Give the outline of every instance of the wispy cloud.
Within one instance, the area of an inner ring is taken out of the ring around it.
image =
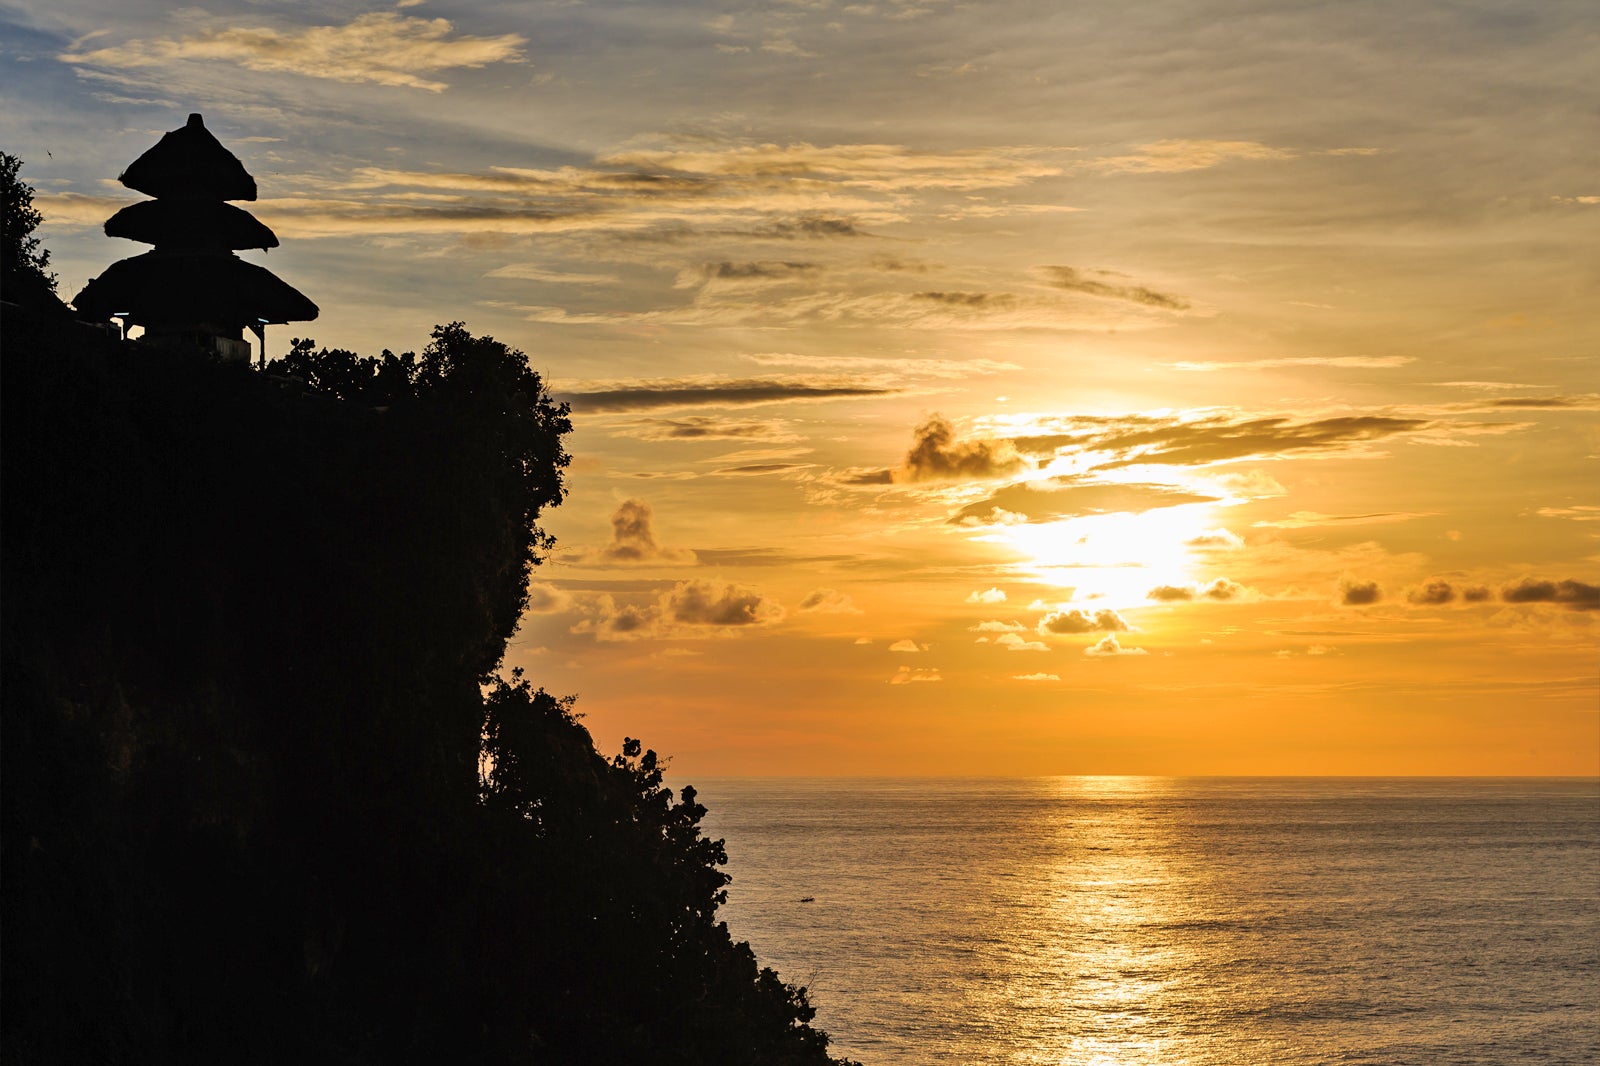
[[[721,380],[717,381],[642,381],[634,384],[595,388],[571,388],[554,394],[557,400],[569,403],[577,413],[605,413],[688,407],[736,407],[794,401],[840,399],[882,396],[896,391],[888,388],[847,383],[827,384],[805,384],[787,380]]]
[[[1195,372],[1210,372],[1228,370],[1247,370],[1276,369],[1294,367],[1321,367],[1371,369],[1391,369],[1401,367],[1414,362],[1414,358],[1409,356],[1346,356],[1342,357],[1292,357],[1238,361],[1180,361],[1163,364],[1174,369]]]
[[[1160,508],[1218,501],[1219,497],[1200,494],[1183,488],[1157,484],[1101,482],[1089,479],[1064,476],[1005,486],[985,498],[962,507],[949,521],[954,524],[991,523],[1014,520],[1038,523],[1096,514],[1119,513],[1139,513]]]
[[[1229,162],[1286,160],[1296,158],[1297,152],[1250,141],[1168,139],[1144,144],[1128,154],[1097,158],[1082,164],[1084,169],[1110,173],[1175,173],[1212,168]]]
[[[188,60],[232,64],[256,71],[285,73],[344,82],[364,82],[442,92],[448,83],[418,76],[440,71],[520,61],[526,38],[516,34],[477,36],[455,34],[449,20],[408,17],[391,12],[371,12],[344,24],[282,29],[267,25],[208,28],[188,36],[129,40],[123,44],[60,55],[63,62],[102,69],[157,68]]]
[[[1088,273],[1069,266],[1040,266],[1039,271],[1047,283],[1056,289],[1121,300],[1169,310],[1187,310],[1190,305],[1188,301],[1180,297],[1156,291],[1144,286],[1120,284],[1091,277],[1090,273],[1104,278],[1119,276],[1106,271],[1092,271]]]

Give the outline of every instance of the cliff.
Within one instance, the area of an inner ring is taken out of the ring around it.
[[[632,740],[615,758],[601,757],[567,701],[494,673],[524,605],[529,572],[548,545],[536,518],[561,499],[567,419],[519,351],[449,325],[421,353],[368,359],[303,344],[264,374],[198,352],[125,344],[43,304],[6,310],[0,353],[4,478],[1,636],[5,1062],[187,1062],[828,1063],[826,1036],[813,1028],[804,990],[785,985],[715,920],[726,879],[722,843],[701,837],[694,790],[665,790],[656,756]]]

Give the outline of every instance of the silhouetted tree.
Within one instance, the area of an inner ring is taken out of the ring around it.
[[[455,324],[438,327],[422,353],[366,358],[300,341],[264,375],[197,350],[144,348],[59,320],[4,316],[0,427],[6,505],[0,511],[0,709],[0,916],[3,920],[0,1057],[6,1064],[191,1062],[828,1063],[806,994],[764,969],[715,917],[725,884],[723,844],[703,837],[694,790],[664,788],[660,759],[631,739],[617,757],[601,757],[567,701],[493,674],[526,603],[528,574],[551,543],[537,519],[563,497],[568,419],[521,352]]]

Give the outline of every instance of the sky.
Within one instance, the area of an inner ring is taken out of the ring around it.
[[[144,0],[0,3],[0,148],[23,158],[63,296],[141,246],[102,235],[103,220],[140,196],[115,182],[120,170],[195,110],[256,177],[262,199],[248,206],[283,242],[261,261],[320,304],[320,318],[269,330],[269,356],[298,336],[366,353],[422,348],[435,324],[456,321],[522,349],[574,415],[568,500],[543,523],[558,538],[505,660],[554,693],[572,693],[603,750],[639,736],[684,774],[1600,774],[1600,166],[1600,10],[1589,0],[1420,0],[1416,3],[1168,0],[1114,6],[1055,0],[719,0],[319,3],[225,0],[192,9]]]

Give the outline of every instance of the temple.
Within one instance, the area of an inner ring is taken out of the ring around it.
[[[316,319],[318,306],[267,269],[238,259],[234,250],[277,247],[275,234],[248,212],[226,201],[257,199],[256,183],[239,160],[205,128],[200,114],[190,114],[186,126],[166,134],[118,177],[123,185],[155,198],[122,208],[105,223],[105,233],[155,246],[153,251],[116,262],[85,286],[72,301],[82,317],[100,321],[119,319],[124,330],[140,325],[149,341],[201,346],[229,359],[249,359],[246,328],[257,336],[264,359],[266,325]]]

